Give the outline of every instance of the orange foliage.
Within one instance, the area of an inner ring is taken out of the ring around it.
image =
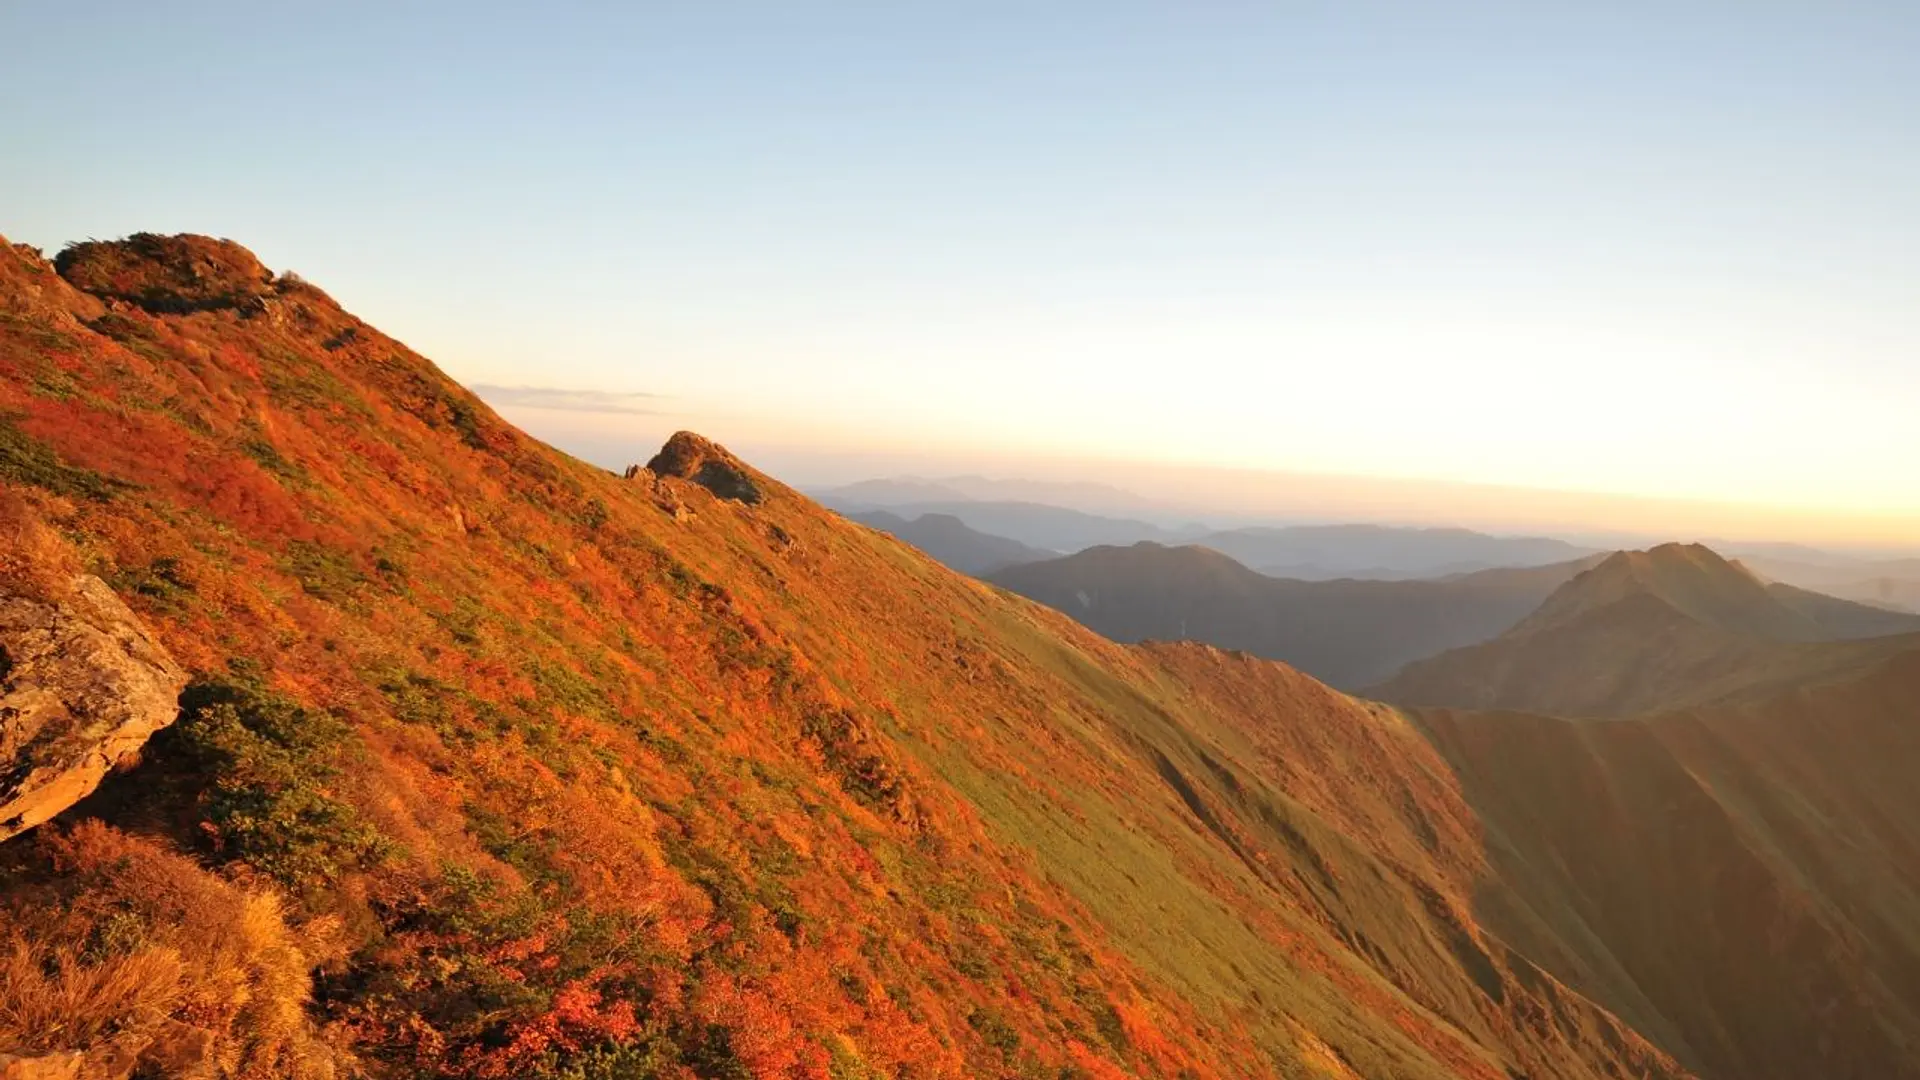
[[[312,1017],[345,1036],[377,1076],[540,1077],[625,1054],[636,1075],[779,1078],[1008,1076],[1266,1076],[1302,1002],[1352,1021],[1325,1035],[1407,1077],[1490,1076],[1492,1025],[1508,1018],[1452,966],[1429,983],[1378,968],[1331,933],[1333,900],[1275,866],[1305,864],[1273,830],[1284,787],[1357,837],[1410,831],[1364,794],[1375,775],[1448,812],[1456,795],[1338,701],[1302,695],[1297,710],[1354,747],[1385,746],[1349,787],[1309,781],[1308,748],[1264,742],[1273,701],[1207,703],[1171,659],[1119,648],[947,571],[739,466],[763,498],[750,504],[713,493],[696,478],[643,472],[629,481],[528,440],[421,358],[305,287],[218,249],[233,286],[172,305],[143,290],[172,280],[116,249],[91,252],[112,294],[84,295],[12,248],[0,255],[0,412],[0,530],[30,502],[202,678],[259,696],[256,712],[210,720],[199,758],[163,737],[142,766],[90,809],[264,891],[271,874],[303,918],[339,926],[347,948],[318,977]],[[1387,881],[1390,865],[1464,893],[1475,871],[1461,819],[1444,818],[1433,858],[1411,841],[1379,840],[1380,864],[1315,853],[1335,883]],[[254,850],[236,848],[209,815],[222,798],[264,818]],[[1212,785],[1196,762],[1232,738],[1259,769]],[[1674,1076],[1645,1046],[1609,1027],[1610,1051],[1649,1075]],[[1429,945],[1443,934],[1417,915],[1380,933]],[[328,847],[342,820],[378,839],[344,855]],[[1166,779],[1176,760],[1199,778],[1188,802]],[[325,723],[330,737],[314,747],[286,727]],[[1509,980],[1511,1009],[1546,1006]],[[1594,1010],[1553,1000],[1586,1024]]]

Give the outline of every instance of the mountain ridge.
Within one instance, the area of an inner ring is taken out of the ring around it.
[[[1630,789],[1643,721],[1619,725],[1626,748],[1590,754],[1590,728],[1536,717],[1398,709],[1344,695],[1287,666],[1188,642],[1128,647],[828,512],[710,441],[685,433],[623,477],[564,456],[518,432],[423,359],[298,281],[200,261],[205,238],[159,238],[91,254],[107,295],[79,291],[37,254],[0,247],[0,487],[133,610],[193,680],[141,762],[57,819],[0,846],[0,1053],[39,1062],[135,1058],[149,1074],[216,1068],[245,1076],[820,1080],[989,1076],[1463,1080],[1527,1077],[1783,1080],[1809,1075],[1911,1078],[1920,1028],[1890,997],[1913,985],[1913,787],[1907,667],[1758,704],[1775,724],[1715,723],[1714,784],[1567,805],[1563,774]],[[1666,793],[1756,793],[1742,833],[1707,812],[1660,833]],[[104,983],[135,989],[41,1023],[46,1003]],[[1630,879],[1628,855],[1666,835],[1691,844]],[[1560,872],[1589,856],[1624,882],[1618,894]],[[1629,913],[1689,886],[1671,922],[1635,924]],[[1705,970],[1743,948],[1742,990]],[[1751,859],[1767,840],[1829,861]],[[1871,965],[1846,964],[1849,940],[1874,943]],[[1719,916],[1743,933],[1684,939]],[[1711,999],[1690,1005],[1675,989],[1711,984]]]

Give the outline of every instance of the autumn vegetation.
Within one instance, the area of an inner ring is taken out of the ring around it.
[[[107,581],[192,675],[176,722],[129,768],[60,819],[0,846],[0,1054],[80,1049],[136,1034],[226,1076],[544,1078],[1412,1078],[1803,1076],[1816,1051],[1759,1055],[1726,1033],[1771,1025],[1808,1036],[1795,1011],[1818,992],[1839,1002],[1837,1076],[1912,1077],[1914,950],[1912,832],[1820,778],[1832,819],[1792,809],[1796,830],[1874,820],[1872,860],[1816,865],[1817,840],[1757,851],[1796,790],[1770,749],[1708,755],[1696,730],[1738,739],[1736,715],[1593,746],[1566,721],[1404,712],[1344,696],[1283,666],[1200,646],[1121,646],[823,510],[704,439],[683,435],[625,478],[533,442],[415,353],[225,240],[144,236],[42,256],[0,246],[0,527]],[[1572,781],[1604,794],[1617,764],[1678,747],[1724,778],[1600,800],[1595,819],[1540,815]],[[1682,992],[1740,944],[1723,936],[1663,953],[1660,932],[1710,934],[1726,903],[1759,935],[1739,972],[1778,984],[1693,1009]],[[1636,874],[1620,837],[1651,843],[1667,799],[1699,809],[1698,849]],[[1851,743],[1893,758],[1913,748],[1880,730],[1900,695],[1881,684],[1848,701]],[[1649,929],[1628,912],[1694,885],[1672,926]],[[1499,787],[1506,745],[1533,747],[1529,785]],[[1847,933],[1859,877],[1874,883],[1873,935]],[[1882,948],[1880,965],[1847,967],[1835,951],[1863,940]],[[1618,879],[1601,901],[1584,896],[1586,859]],[[1769,713],[1768,736],[1793,744],[1791,717]],[[1722,864],[1747,874],[1735,888],[1704,869]]]

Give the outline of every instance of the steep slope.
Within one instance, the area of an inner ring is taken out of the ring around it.
[[[1619,552],[1557,589],[1535,612],[1495,640],[1455,650],[1410,665],[1373,691],[1381,699],[1409,704],[1512,709],[1572,716],[1622,716],[1738,696],[1750,696],[1853,673],[1911,645],[1911,639],[1892,635],[1920,633],[1920,620],[1762,582],[1743,568],[1698,545],[1669,544],[1644,552]]]
[[[1746,709],[1595,726],[1516,716],[1401,711],[1347,697],[1283,665],[1190,643],[1124,647],[816,506],[708,440],[683,432],[623,480],[528,441],[412,352],[223,241],[149,237],[63,256],[79,292],[33,252],[0,248],[0,502],[113,590],[193,679],[140,763],[57,820],[0,844],[0,1067],[167,1075],[533,1078],[1282,1077],[1289,1079],[1918,1077],[1915,746],[1913,658]]]
[[[1318,580],[1346,577],[1398,580],[1436,577],[1503,567],[1530,567],[1579,561],[1599,552],[1551,538],[1494,536],[1460,528],[1400,528],[1370,525],[1332,525],[1273,528],[1247,528],[1210,533],[1193,541],[1272,576]]]
[[[134,1056],[153,1075],[566,1077],[1247,1076],[1396,1078],[1687,1075],[1667,1055],[1475,925],[1469,892],[1486,864],[1472,816],[1412,728],[1281,667],[1197,647],[1127,650],[822,510],[704,439],[682,434],[624,480],[534,444],[409,350],[226,241],[143,237],[70,249],[55,268],[27,249],[0,250],[0,486],[136,612],[192,679],[139,765],[60,818],[0,846],[0,1054]],[[1296,767],[1291,743],[1314,748],[1316,768]]]
[[[1441,580],[1396,582],[1364,580],[1305,581],[1273,578],[1254,572],[1221,553],[1195,546],[1172,548],[1144,542],[1127,548],[1097,547],[1062,558],[1010,568],[991,576],[992,581],[1064,612],[1117,641],[1190,639],[1284,661],[1336,686],[1355,688],[1375,683],[1410,662],[1458,646],[1486,640],[1511,627],[1587,564],[1579,562],[1532,568],[1485,571]]]
[[[983,576],[1010,566],[1053,558],[1056,553],[1035,548],[1007,538],[983,533],[968,527],[956,516],[941,514],[923,514],[910,520],[884,510],[848,514],[853,520],[891,535],[915,547],[952,569],[973,576]]]
[[[1910,780],[1920,745],[1920,641],[1853,679],[1802,689],[1762,702],[1605,723],[1431,710],[1418,718],[1447,760],[1486,831],[1493,873],[1475,905],[1481,922],[1557,976],[1605,1004],[1706,1076],[1893,1078],[1920,1073],[1920,791]]]

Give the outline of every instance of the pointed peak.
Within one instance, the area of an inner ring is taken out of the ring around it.
[[[750,504],[763,501],[762,481],[754,471],[719,444],[690,431],[674,433],[645,468],[656,475],[679,477],[701,485],[720,497]]]
[[[1677,579],[1741,578],[1760,585],[1757,578],[1741,563],[1726,558],[1706,545],[1695,543],[1668,542],[1643,550],[1627,550],[1616,552],[1600,562],[1591,572],[1596,581],[1615,576],[1630,577],[1651,585],[1661,581],[1671,582]]]
[[[1780,606],[1750,570],[1701,544],[1666,543],[1644,550],[1617,552],[1569,581],[1547,599],[1516,631],[1539,630],[1624,601],[1644,606],[1656,601],[1697,622],[1768,638],[1790,640],[1805,638],[1811,630],[1796,614]]]

